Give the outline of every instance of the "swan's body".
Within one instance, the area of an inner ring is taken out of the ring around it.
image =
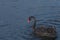
[[[43,26],[39,27],[41,28],[36,28],[36,18],[34,16],[30,16],[28,20],[29,21],[34,20],[34,24],[32,26],[33,31],[37,36],[42,37],[48,37],[55,38],[56,36],[56,28],[54,27],[53,29],[53,25],[51,28],[46,28]]]

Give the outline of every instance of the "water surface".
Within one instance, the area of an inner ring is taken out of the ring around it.
[[[49,25],[55,25],[58,33],[57,36],[59,37],[55,40],[60,40],[60,26],[59,28],[60,24],[60,1],[58,0],[0,0],[0,40],[41,40],[41,38],[38,38],[31,35],[32,31],[31,24],[28,24],[27,22],[27,18],[32,15],[33,17],[34,15],[37,19],[41,20],[40,23],[40,24]]]

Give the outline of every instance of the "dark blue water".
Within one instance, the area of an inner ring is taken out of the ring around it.
[[[58,34],[57,33],[58,38],[55,40],[60,40],[60,0],[0,0],[0,40],[41,40],[41,38],[37,38],[34,36],[32,36],[31,32],[32,34],[32,30],[30,26],[31,26],[31,25],[27,23],[27,18],[32,15],[36,17],[36,18],[41,20],[40,23],[40,24],[49,25],[55,25],[57,30],[56,30]]]

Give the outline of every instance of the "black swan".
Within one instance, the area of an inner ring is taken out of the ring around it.
[[[28,23],[29,22],[33,20],[33,24],[32,27],[33,31],[37,36],[41,37],[45,37],[56,38],[56,30],[55,26],[50,26],[52,27],[47,28],[43,26],[41,26],[38,28],[36,28],[36,21],[37,21],[35,17],[34,16],[30,16],[28,19]]]

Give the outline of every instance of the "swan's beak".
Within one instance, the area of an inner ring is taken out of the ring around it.
[[[30,20],[28,18],[28,23],[30,23]]]

